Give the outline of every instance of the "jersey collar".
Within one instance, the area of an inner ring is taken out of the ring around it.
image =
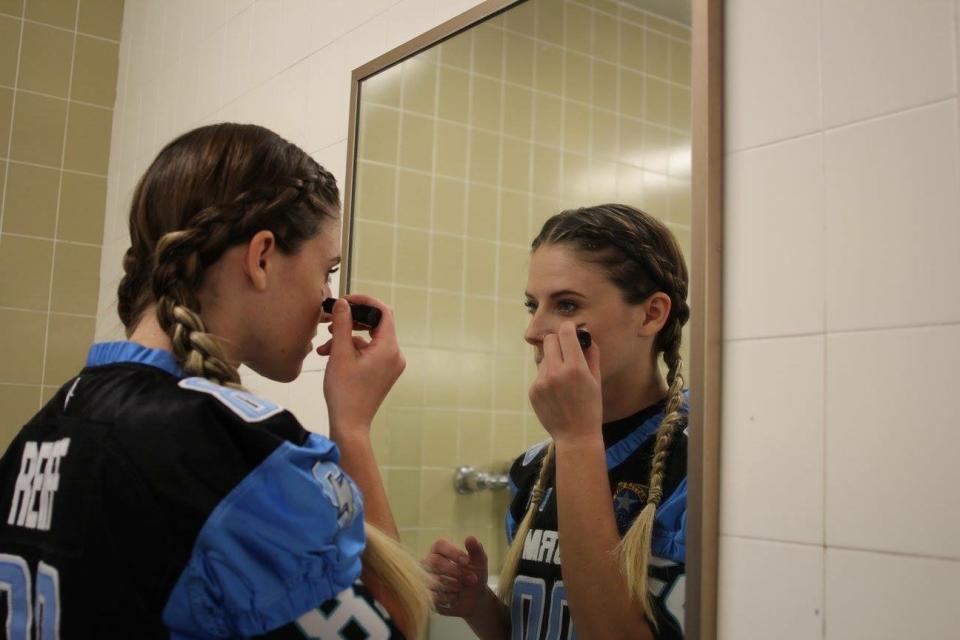
[[[172,353],[164,350],[149,348],[134,342],[124,341],[95,343],[89,351],[86,363],[86,367],[93,367],[124,363],[135,363],[155,367],[179,378],[185,378],[186,374],[177,363]]]

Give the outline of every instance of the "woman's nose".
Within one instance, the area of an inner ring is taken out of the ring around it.
[[[543,328],[538,316],[535,313],[531,318],[525,331],[524,338],[527,343],[535,346],[541,344],[544,336],[546,332]]]

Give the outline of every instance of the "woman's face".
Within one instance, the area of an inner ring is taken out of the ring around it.
[[[531,255],[526,292],[526,305],[531,317],[524,338],[534,348],[534,357],[538,366],[543,357],[543,337],[557,332],[561,323],[568,320],[589,331],[600,352],[600,365],[602,382],[612,379],[630,368],[635,368],[639,358],[650,358],[651,339],[637,336],[645,314],[644,306],[625,303],[620,289],[609,280],[600,266],[584,259],[583,254],[565,244],[539,246]]]
[[[287,382],[296,378],[300,373],[304,359],[316,347],[311,343],[317,334],[319,323],[328,319],[321,307],[323,300],[331,296],[330,277],[338,270],[340,262],[339,220],[326,220],[319,233],[302,243],[298,251],[288,255],[277,251],[269,260],[269,285],[259,301],[257,312],[252,314],[257,324],[250,333],[254,348],[246,351],[245,363],[260,374],[277,381]]]

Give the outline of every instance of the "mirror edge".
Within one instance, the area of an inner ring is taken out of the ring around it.
[[[723,217],[723,92],[724,86],[723,67],[723,0],[693,0],[692,41],[692,194],[691,307],[701,311],[692,315],[691,332],[690,403],[688,465],[688,502],[700,507],[689,512],[686,548],[695,550],[687,564],[687,590],[685,635],[691,638],[713,639],[717,637],[720,450],[721,420]]]

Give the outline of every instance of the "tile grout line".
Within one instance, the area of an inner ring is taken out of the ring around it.
[[[4,88],[14,90],[24,94],[47,98],[49,99],[81,105],[107,111],[113,111],[114,107],[104,105],[85,101],[77,100],[67,97],[59,96],[38,91],[12,87],[12,86],[0,84],[0,88]]]
[[[428,223],[430,236],[435,235],[436,209],[436,199],[435,195],[437,182],[437,158],[439,147],[438,136],[440,120],[435,117],[433,121],[433,141],[432,170],[430,178],[429,211],[429,218]],[[421,518],[420,507],[422,503],[423,487],[424,449],[426,445],[424,438],[423,426],[421,423],[420,436],[419,459],[418,489],[419,493],[417,501],[418,524]],[[435,65],[434,74],[434,83],[433,110],[435,114],[439,114],[440,92],[440,70],[439,65]],[[425,294],[427,304],[425,329],[427,337],[433,334],[430,330],[431,316],[429,312],[430,296]],[[431,265],[428,257],[427,271],[429,283]],[[439,46],[434,53],[439,61],[441,53]],[[400,228],[399,221],[399,201],[397,205],[398,233]],[[399,184],[399,165],[397,171],[397,179]],[[461,250],[465,250],[465,241]],[[424,395],[427,390],[424,386]]]
[[[927,553],[899,551],[855,546],[851,545],[839,544],[824,545],[819,542],[812,542],[769,537],[740,533],[735,533],[720,531],[720,537],[748,541],[809,548],[811,549],[835,550],[920,560],[948,562],[960,564],[960,557]]]
[[[837,336],[846,336],[884,332],[903,331],[954,327],[960,325],[960,319],[935,322],[922,322],[906,323],[895,325],[846,329],[839,329],[820,331],[792,333],[736,337],[723,339],[723,343],[732,343],[775,340],[803,338],[822,336],[826,339]]]
[[[78,16],[76,20],[77,26],[73,29],[69,29],[53,24],[25,17],[25,2],[22,16],[17,16],[14,14],[0,12],[0,17],[4,17],[20,19],[25,23],[33,24],[49,28],[56,30],[74,34],[74,35],[87,37],[115,44],[119,44],[121,40],[116,40],[103,36],[81,31],[78,30]],[[79,14],[79,1],[78,4],[78,12],[77,17]]]
[[[777,145],[794,141],[802,138],[830,134],[863,125],[873,124],[886,119],[891,119],[925,109],[942,105],[952,102],[960,102],[960,94],[954,94],[899,108],[895,110],[864,117],[853,121],[827,127],[822,122],[820,128],[810,129],[782,138],[743,147],[724,149],[724,157],[767,148]]]
[[[5,209],[9,172],[9,159],[12,149],[12,140],[13,138],[16,108],[17,88],[19,84],[20,66],[22,56],[23,40],[23,27],[24,23],[22,17],[26,9],[26,3],[25,1],[21,11],[19,37],[14,79],[14,83],[9,122],[9,128],[7,144],[7,161],[3,178],[3,185],[2,202],[0,202],[0,238],[2,238]]]
[[[26,1],[21,8],[19,37],[15,70],[13,93],[11,103],[11,110],[9,122],[9,130],[7,144],[7,157],[11,154],[14,129],[17,97],[20,75],[20,68],[22,60],[23,40],[26,6]],[[0,245],[2,245],[3,227],[5,220],[5,209],[8,190],[7,188],[11,162],[7,159],[3,179],[3,187],[2,202],[0,202]],[[44,373],[41,369],[41,383],[36,400],[36,405],[38,409],[42,406],[43,392],[42,383]]]
[[[49,348],[49,338],[53,306],[52,308],[53,289],[56,271],[57,242],[54,242],[51,260],[50,277],[49,281],[46,322],[41,367],[41,384],[46,384],[46,367]],[[68,103],[65,116],[59,172],[58,176],[57,199],[53,237],[57,238],[59,231],[63,176],[69,131],[70,115],[71,110]],[[77,35],[74,31],[70,65],[70,71],[68,83],[67,96],[72,95],[72,89],[76,55]],[[78,1],[75,13],[75,27],[79,20],[80,3]]]
[[[468,67],[467,104],[466,123],[473,123],[474,114],[475,79],[479,75],[475,73],[476,61],[475,49],[476,37],[476,32],[471,30],[466,33],[470,39],[469,46]],[[467,140],[467,154],[465,168],[465,177],[466,181],[464,197],[466,204],[463,211],[464,223],[464,246],[466,247],[469,236],[470,177],[472,165],[473,137],[468,131]],[[463,430],[461,416],[463,409],[461,394],[461,389],[458,389],[453,410],[456,416],[455,447],[453,465],[459,459],[463,446]],[[466,251],[462,279],[464,289],[459,293],[461,309],[465,307],[466,297],[465,292],[467,270],[466,265]],[[460,333],[455,351],[463,352],[463,333],[464,321],[461,312]],[[423,494],[424,475],[421,471],[421,502]],[[432,297],[428,294],[428,306]],[[456,495],[454,495],[454,505],[456,505]],[[454,514],[457,508],[454,506]],[[449,526],[455,526],[451,522]]]
[[[668,174],[626,163],[618,163],[646,174],[657,176],[664,184],[679,183],[689,186],[689,179],[685,178],[672,177]],[[359,159],[360,163],[404,170],[422,175],[431,175],[427,171],[420,169],[412,169],[377,160]],[[474,184],[494,189],[497,188],[496,184],[448,175],[440,174],[442,178],[452,181],[467,184]],[[521,195],[525,195],[531,190],[523,190],[510,187],[500,187],[505,192]],[[543,147],[549,150],[561,153],[559,148],[540,144],[532,141],[530,147]],[[589,163],[589,156],[578,152],[571,152],[564,155],[573,155]],[[663,223],[689,227],[689,225],[683,225],[671,220],[664,218]],[[558,200],[557,195],[539,196],[551,200]],[[613,162],[606,156],[601,156],[601,160]],[[484,130],[481,132],[496,135],[496,133]]]
[[[59,167],[10,158],[9,155],[7,156],[0,157],[0,161],[5,161],[11,164],[17,164],[39,168],[55,170],[61,170]],[[63,172],[67,173],[107,179],[109,175],[103,174],[99,174],[72,169],[62,169]]]
[[[821,365],[823,373],[821,381],[821,498],[821,537],[822,551],[820,573],[820,628],[821,638],[826,639],[827,629],[827,505],[828,496],[827,431],[829,381],[827,328],[828,322],[828,298],[827,293],[829,285],[826,263],[826,254],[822,258],[823,270],[822,278],[823,288],[822,326],[824,331],[821,347]],[[821,230],[824,254],[827,250],[826,182],[824,108],[823,69],[823,0],[818,1],[818,90],[820,129],[818,133],[820,139],[819,155],[821,183],[819,193],[819,205],[823,220]]]
[[[504,35],[501,39],[500,52],[501,56],[500,75],[499,154],[499,172],[503,176],[504,156],[504,133],[506,118],[506,97],[507,87],[506,83],[507,65],[507,39]],[[503,191],[498,190],[497,197],[497,228],[496,235],[497,257],[495,261],[495,293],[500,294],[500,255],[501,247],[505,245],[502,241],[503,213],[502,208]],[[497,406],[497,359],[494,354],[491,360],[491,406],[495,410]],[[493,409],[488,413],[489,421],[489,436],[490,456],[492,460],[496,446],[496,433]],[[499,332],[498,304],[494,302],[492,327],[494,346]],[[528,174],[532,182],[532,153],[528,157]],[[464,260],[463,270],[464,278],[462,291],[466,294],[466,264]],[[465,310],[467,296],[463,294],[462,299]],[[501,14],[504,26],[506,25],[505,15]],[[529,201],[527,214],[529,230]],[[462,337],[461,348],[465,344]],[[528,195],[528,200],[532,199],[532,195]]]
[[[29,234],[16,233],[12,232],[6,232],[5,236],[27,239],[45,241],[61,244],[89,247],[101,248],[103,245],[72,240],[66,240],[58,238],[53,235],[49,237],[40,236],[36,236]],[[54,232],[56,234],[56,228]]]
[[[11,311],[23,313],[44,314],[52,313],[54,315],[89,319],[97,317],[91,314],[84,314],[68,312],[51,312],[44,310],[21,307],[0,306],[0,311]]]

